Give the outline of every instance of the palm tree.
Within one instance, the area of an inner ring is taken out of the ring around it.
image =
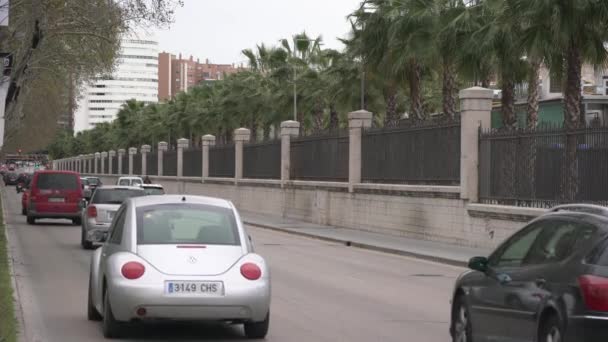
[[[565,104],[564,119],[564,125],[567,130],[574,130],[585,122],[585,113],[581,111],[582,95],[582,87],[581,78],[583,62],[587,62],[596,65],[605,65],[608,58],[608,52],[604,44],[608,39],[608,2],[583,0],[575,1],[548,0],[544,1],[509,0],[519,15],[523,27],[522,32],[522,39],[524,46],[533,51],[537,47],[541,47],[540,51],[544,53],[545,60],[554,73],[561,76],[565,70],[564,100]],[[568,134],[566,140],[566,153],[562,189],[563,201],[573,201],[578,191],[577,186],[577,137],[573,134]]]

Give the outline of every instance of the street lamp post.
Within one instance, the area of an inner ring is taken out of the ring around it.
[[[292,63],[293,71],[293,101],[294,105],[293,114],[293,120],[298,122],[297,117],[297,72],[295,62],[293,65]],[[316,39],[302,38],[295,38],[294,41],[293,51],[292,52],[294,60],[297,56],[296,57],[297,42],[302,41],[307,41],[309,42],[316,41]],[[318,43],[318,46],[324,45],[322,43]],[[279,40],[280,43],[284,40]]]

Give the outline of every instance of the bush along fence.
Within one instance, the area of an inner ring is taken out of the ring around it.
[[[608,170],[608,128],[587,128],[565,131],[561,128],[541,128],[529,131],[520,130],[504,132],[490,131],[493,90],[476,87],[460,91],[460,118],[452,122],[443,122],[386,129],[371,129],[372,113],[362,110],[349,113],[349,131],[331,132],[300,137],[300,123],[293,121],[282,122],[279,140],[250,143],[250,131],[242,127],[234,131],[234,143],[219,145],[213,135],[203,135],[201,149],[190,149],[188,139],[178,139],[177,151],[168,151],[166,142],[160,142],[153,153],[150,146],[84,155],[53,161],[54,169],[72,170],[88,174],[145,175],[198,179],[204,183],[216,181],[237,183],[248,181],[273,182],[283,187],[294,185],[313,185],[326,182],[342,184],[350,191],[382,189],[387,186],[404,191],[440,192],[448,187],[460,193],[460,198],[471,203],[479,203],[542,207],[571,202],[590,202],[608,205],[608,181],[604,176]]]

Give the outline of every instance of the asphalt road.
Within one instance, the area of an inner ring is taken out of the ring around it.
[[[449,298],[454,280],[462,270],[454,267],[404,257],[385,254],[249,227],[257,249],[270,263],[273,281],[270,331],[267,340],[284,342],[293,341],[448,341]],[[34,226],[28,226],[21,215],[19,197],[12,187],[4,189],[4,208],[13,257],[21,308],[24,319],[26,341],[74,342],[103,340],[100,324],[86,320],[86,305],[90,252],[81,250],[79,244],[79,227],[70,225],[68,221],[42,221]],[[158,326],[139,326],[132,329],[130,341],[145,341],[244,340],[241,327],[209,324],[167,324]]]

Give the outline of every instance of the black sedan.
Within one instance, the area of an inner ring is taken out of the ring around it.
[[[453,341],[466,342],[496,341],[593,342],[608,341],[608,208],[590,205],[573,205],[557,206],[546,214],[534,220],[503,243],[488,257],[473,257],[468,264],[472,270],[461,275],[456,282],[452,303],[450,331]]]

